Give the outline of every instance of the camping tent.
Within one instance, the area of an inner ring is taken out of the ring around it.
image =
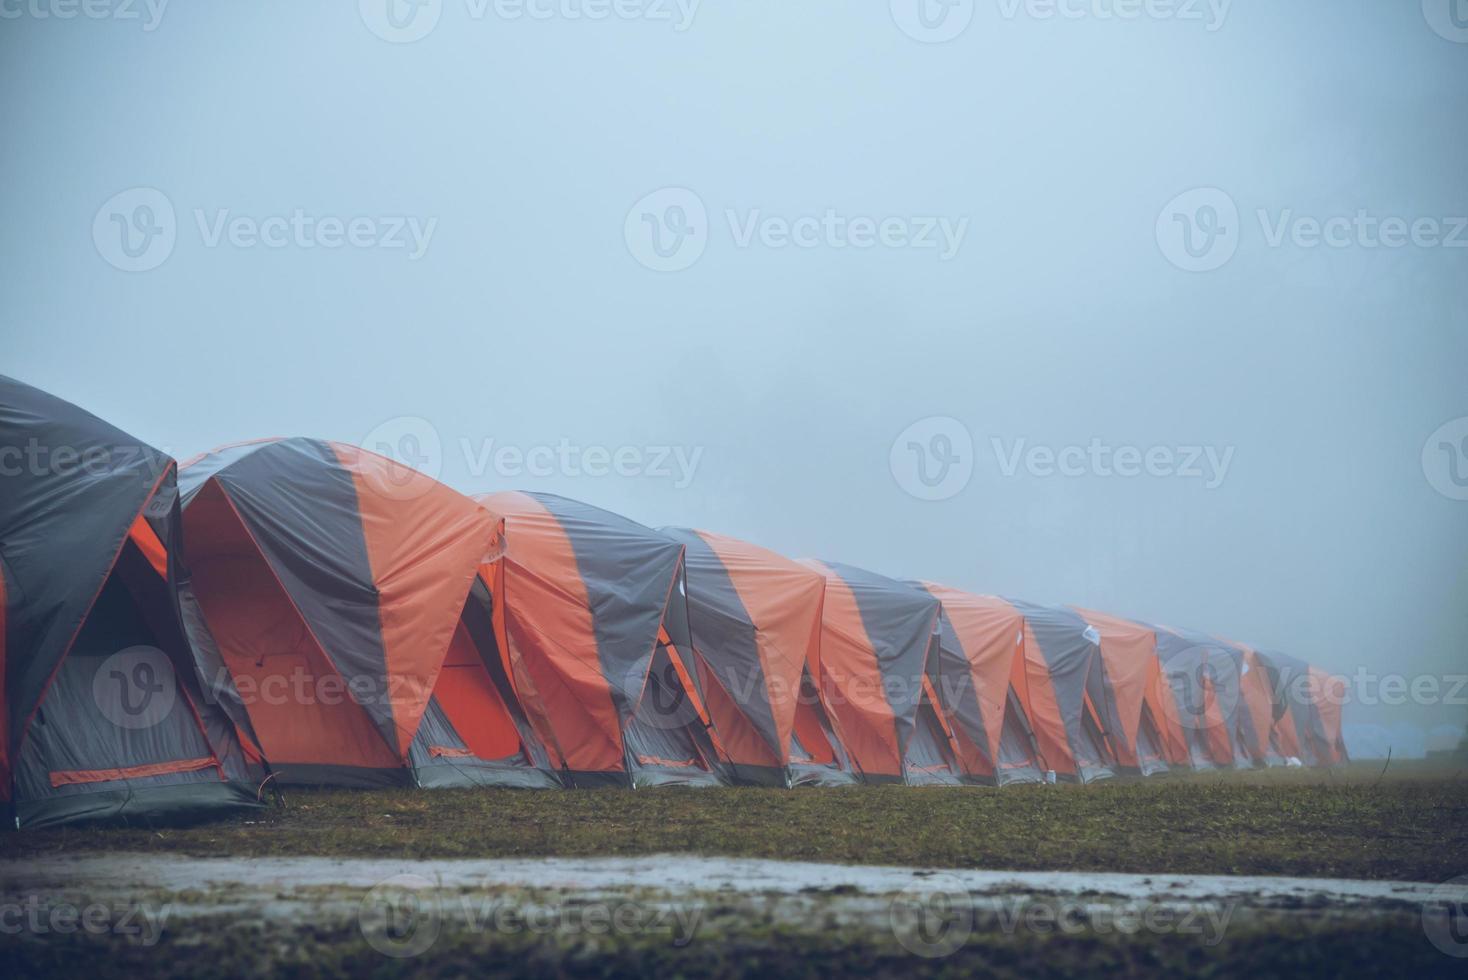
[[[217,696],[236,707],[241,726],[283,783],[344,786],[556,785],[545,757],[520,710],[493,639],[488,591],[476,584],[479,567],[503,550],[503,521],[496,514],[416,471],[351,445],[292,437],[240,444],[209,452],[187,463],[180,474],[187,551],[198,612],[189,623],[200,662],[218,666]]]
[[[930,671],[937,671],[940,602],[923,590],[852,566],[809,560],[801,563],[825,575],[827,586],[822,618],[819,689],[854,767],[866,782],[905,782],[909,784],[960,783],[962,774],[952,733],[939,709]]]
[[[1280,676],[1277,665],[1272,667],[1266,655],[1247,645],[1183,629],[1157,628],[1160,653],[1179,708],[1179,716],[1189,747],[1189,755],[1194,768],[1272,766],[1299,755],[1294,731],[1280,732],[1281,712],[1287,709],[1277,682]]]
[[[685,546],[687,595],[692,645],[709,714],[735,782],[762,785],[844,785],[855,781],[843,747],[816,694],[814,678],[819,673],[821,617],[826,586],[824,575],[771,551],[724,535],[681,528],[662,528],[662,532]]]
[[[1253,725],[1243,698],[1241,684],[1243,663],[1238,650],[1222,640],[1187,630],[1151,626],[1156,635],[1158,653],[1174,696],[1191,766],[1200,770],[1248,765],[1251,760],[1241,733]]]
[[[975,683],[992,701],[985,725],[994,724],[999,696],[994,679],[1004,660],[1003,647],[1010,647],[1010,687],[1017,704],[1000,716],[1025,729],[1028,740],[1017,732],[999,745],[1021,779],[1028,778],[1032,764],[1055,773],[1057,779],[1087,782],[1112,776],[1114,762],[1099,707],[1104,701],[1104,673],[1096,631],[1070,610],[992,596],[970,595],[946,590],[942,593],[944,608],[965,613],[961,618],[950,614],[956,628],[973,637],[960,640],[971,659],[970,647],[983,651],[980,656],[986,663],[984,678],[975,677]],[[962,723],[958,730],[973,730],[972,723]],[[1026,739],[1033,745],[1033,752],[1025,752]]]
[[[1016,670],[1023,670],[1023,616],[1008,603],[993,597],[975,595],[925,581],[920,585],[942,603],[940,649],[937,692],[955,734],[959,760],[966,780],[1001,785],[1042,780],[1044,767],[1037,754],[1034,732],[1011,682]]]
[[[1106,678],[1106,702],[1102,709],[1113,737],[1112,744],[1120,771],[1150,775],[1167,771],[1170,766],[1189,766],[1189,758],[1174,696],[1159,660],[1156,630],[1106,613],[1076,608],[1076,612],[1098,633]]]
[[[1320,764],[1329,766],[1341,764],[1349,761],[1342,728],[1342,715],[1347,692],[1347,682],[1342,678],[1330,674],[1319,668],[1312,666],[1309,671],[1314,684],[1316,710],[1321,724],[1322,744],[1317,754]]]
[[[1279,757],[1284,764],[1303,765],[1311,754],[1308,750],[1312,743],[1309,733],[1311,707],[1308,698],[1299,696],[1293,677],[1307,677],[1303,663],[1276,653],[1260,651],[1259,656],[1271,688],[1273,712],[1270,741],[1270,755]],[[1297,675],[1296,666],[1302,668]]]
[[[1021,669],[1016,672],[1014,684],[1026,714],[1033,727],[1041,760],[1059,779],[1089,782],[1114,776],[1115,759],[1100,708],[1104,701],[1104,667],[1099,646],[1100,635],[1073,611],[1011,599],[1002,599],[1024,618],[1022,632],[1017,633],[1016,642],[1022,646]]]
[[[1274,695],[1268,672],[1258,651],[1247,645],[1230,640],[1223,640],[1233,654],[1239,673],[1239,700],[1237,749],[1241,756],[1236,761],[1239,765],[1276,766],[1284,764],[1285,760],[1274,745],[1273,733],[1275,708]]]
[[[256,783],[226,717],[203,697],[183,629],[175,585],[182,574],[175,551],[180,532],[174,460],[69,403],[9,378],[0,377],[0,745],[0,800],[12,805],[17,827],[114,817],[170,817],[208,813],[256,804]]]
[[[1329,766],[1348,760],[1341,727],[1342,704],[1344,700],[1345,682],[1294,657],[1273,651],[1257,651],[1257,657],[1269,682],[1274,708],[1274,721],[1271,732],[1271,752],[1285,758],[1294,758],[1309,766]]]
[[[599,508],[554,495],[511,491],[478,497],[506,519],[509,550],[504,559],[481,569],[495,599],[496,628],[506,651],[514,684],[554,763],[573,785],[711,785],[725,781],[691,663],[683,545],[638,523]]]

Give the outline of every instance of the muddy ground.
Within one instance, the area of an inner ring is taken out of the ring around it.
[[[1455,876],[1468,873],[1468,784],[1452,774],[1366,771],[1329,774],[1229,774],[1107,786],[958,790],[863,789],[788,793],[773,791],[530,793],[291,793],[285,806],[196,827],[79,828],[7,835],[0,844],[0,976],[456,976],[463,975],[906,976],[928,974],[1031,977],[1088,974],[1301,976],[1468,975],[1468,893]]]
[[[668,855],[607,859],[419,860],[308,858],[212,858],[124,853],[33,857],[0,862],[0,960],[9,975],[266,975],[454,975],[461,971],[574,975],[637,974],[652,966],[689,975],[796,975],[833,969],[875,975],[925,972],[1036,976],[1104,966],[1145,973],[1203,969],[1285,975],[1344,975],[1369,967],[1375,975],[1449,974],[1463,966],[1444,903],[1468,901],[1468,892],[1431,883],[1261,877],[998,872],[826,864]]]

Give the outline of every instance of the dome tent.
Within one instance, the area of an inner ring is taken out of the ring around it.
[[[497,559],[504,546],[503,518],[423,474],[351,445],[292,437],[239,444],[208,452],[185,465],[180,476],[187,544],[199,614],[192,622],[195,646],[203,660],[223,666],[219,695],[247,718],[242,726],[283,784],[359,787],[497,785],[547,787],[558,784],[513,692],[493,640],[491,599],[477,578],[480,566]]]
[[[703,681],[705,700],[734,782],[762,785],[849,785],[855,781],[845,750],[819,699],[814,679],[819,675],[822,610],[826,588],[824,575],[771,551],[724,535],[679,528],[662,528],[663,532],[686,546],[687,592],[692,647]]]
[[[996,785],[1042,781],[1044,766],[1040,761],[1034,731],[1012,682],[1017,670],[1023,671],[1023,617],[1008,603],[993,597],[976,595],[933,583],[921,583],[942,605],[940,654],[943,658],[938,687],[958,738],[961,762],[969,780]]]
[[[62,399],[0,376],[0,695],[0,793],[12,809],[16,827],[31,827],[94,819],[195,817],[256,805],[257,772],[247,762],[228,716],[205,697],[185,633],[179,595],[187,580],[177,554],[180,532],[176,463],[166,455]]]
[[[495,626],[515,686],[554,766],[574,786],[716,785],[727,782],[693,665],[686,596],[683,544],[623,516],[553,494],[507,491],[477,497],[505,518],[510,547],[504,559],[480,570],[494,598]]]
[[[856,567],[807,559],[801,563],[824,574],[827,584],[822,623],[819,688],[827,709],[834,718],[853,766],[868,783],[959,784],[963,776],[953,735],[944,717],[932,681],[939,664],[939,632],[940,602],[924,590]]]
[[[1190,760],[1176,702],[1159,657],[1156,629],[1102,612],[1076,608],[1076,612],[1099,633],[1101,657],[1106,669],[1108,699],[1104,702],[1120,771],[1150,776],[1167,771],[1172,767],[1189,767]]]

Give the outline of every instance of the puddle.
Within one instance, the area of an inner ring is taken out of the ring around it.
[[[83,891],[94,898],[115,898],[147,892],[200,892],[230,904],[259,895],[278,900],[293,893],[367,890],[395,876],[403,887],[450,891],[478,889],[527,889],[602,895],[620,892],[654,892],[677,895],[851,898],[892,895],[913,889],[961,890],[982,898],[1038,894],[1116,901],[1177,903],[1230,900],[1244,905],[1271,908],[1346,908],[1383,903],[1422,903],[1431,899],[1437,884],[1317,878],[963,870],[848,865],[680,855],[656,855],[632,858],[560,858],[461,860],[346,859],[305,857],[215,858],[125,853],[39,856],[0,862],[0,891],[10,896],[38,890]]]

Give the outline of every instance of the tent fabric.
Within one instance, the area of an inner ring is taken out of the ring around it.
[[[189,461],[179,475],[189,562],[193,572],[186,619],[202,662],[223,673],[222,700],[244,708],[241,725],[283,783],[348,786],[423,785],[429,759],[452,768],[457,780],[434,779],[432,784],[493,782],[497,770],[510,785],[555,785],[537,763],[542,758],[526,726],[517,726],[512,708],[494,699],[490,669],[499,670],[497,650],[467,647],[459,637],[480,567],[504,552],[504,519],[423,474],[351,445],[292,437],[229,446]],[[461,757],[415,751],[415,745],[434,731],[456,751],[466,747],[444,733],[445,703],[467,700],[498,723],[506,756],[489,760],[470,750]]]
[[[444,661],[443,668],[410,751],[410,759],[420,787],[442,787],[485,785],[525,788],[547,788],[561,785],[552,774],[550,761],[528,721],[506,673],[494,637],[491,596],[481,582],[476,580]]]
[[[713,785],[724,781],[694,668],[686,597],[683,544],[638,523],[599,508],[550,494],[508,491],[477,498],[506,517],[509,548],[503,560],[480,570],[496,601],[497,626],[513,684],[556,767],[575,785]]]
[[[168,818],[208,814],[256,804],[255,781],[230,727],[201,693],[180,620],[175,584],[183,573],[173,553],[179,532],[176,465],[171,458],[66,401],[0,375],[0,660],[0,791],[21,827],[120,817]],[[149,554],[135,542],[134,527],[149,538]]]
[[[1234,644],[1240,650],[1241,658],[1240,697],[1244,709],[1240,719],[1242,744],[1253,765],[1264,766],[1271,764],[1271,735],[1274,705],[1266,673],[1256,651],[1250,648]]]
[[[959,751],[952,728],[946,721],[930,678],[925,678],[920,699],[914,732],[906,751],[906,779],[909,785],[958,785],[968,782],[958,758]]]
[[[791,759],[798,711],[823,712],[818,701],[801,703],[802,680],[811,666],[819,663],[822,609],[826,587],[825,576],[773,552],[727,536],[684,528],[661,528],[662,533],[684,545],[689,620],[695,661],[707,678],[701,687],[734,781],[775,786],[815,782],[850,783],[853,777],[843,766],[828,718],[805,719],[806,736],[831,762],[818,763],[807,753],[797,763]]]
[[[1279,756],[1283,764],[1302,764],[1304,753],[1299,738],[1293,710],[1289,704],[1277,704],[1275,720],[1271,732],[1271,754]]]
[[[1112,696],[1107,705],[1108,726],[1117,737],[1113,741],[1119,767],[1124,771],[1149,775],[1165,772],[1172,766],[1186,767],[1190,761],[1176,703],[1159,659],[1157,634],[1154,629],[1119,617],[1097,611],[1077,608],[1076,612],[1099,634],[1101,655]]]
[[[828,712],[834,717],[854,767],[866,782],[957,783],[961,774],[958,759],[929,694],[928,671],[939,654],[939,601],[928,593],[900,582],[849,565],[808,560],[801,562],[826,577],[826,599],[823,607],[819,686]]]
[[[1323,727],[1318,720],[1318,713],[1309,689],[1309,665],[1299,659],[1274,651],[1259,651],[1259,656],[1270,681],[1275,709],[1275,722],[1271,734],[1272,743],[1285,758],[1296,758],[1306,765],[1315,766],[1325,764],[1318,751],[1323,737]]]
[[[1319,761],[1326,766],[1338,765],[1349,761],[1342,729],[1342,717],[1348,682],[1313,666],[1308,669],[1313,684],[1314,700],[1321,725],[1322,740],[1318,754]]]
[[[1274,651],[1258,650],[1255,654],[1269,682],[1274,706],[1274,722],[1270,733],[1273,752],[1286,758],[1294,758],[1309,766],[1329,766],[1348,761],[1341,730],[1342,706],[1345,700],[1346,682],[1297,658]]]
[[[818,660],[816,667],[807,666],[801,677],[799,695],[795,709],[788,770],[790,786],[848,786],[856,783],[858,778],[842,740],[835,727],[835,720],[826,710],[814,677],[819,673]]]
[[[1035,730],[1042,760],[1062,779],[1089,782],[1114,776],[1115,759],[1099,708],[1107,696],[1105,677],[1097,632],[1072,610],[1004,599],[1024,617],[1022,675],[1022,701]]]
[[[1194,632],[1166,627],[1153,627],[1158,638],[1158,651],[1178,708],[1178,717],[1188,748],[1190,765],[1195,769],[1231,768],[1248,762],[1240,739],[1241,697],[1241,661],[1235,651],[1222,641]]]
[[[917,583],[941,602],[938,695],[956,736],[960,764],[968,780],[1003,785],[1020,782],[1039,782],[1043,777],[1043,767],[1039,760],[1028,720],[1010,682],[1022,649],[1023,615],[1003,600],[968,593],[930,582]]]
[[[1253,715],[1252,719],[1256,725],[1262,725],[1262,733],[1254,735],[1256,741],[1262,738],[1263,749],[1258,763],[1266,768],[1298,764],[1300,751],[1294,733],[1284,738],[1283,727],[1293,728],[1293,718],[1288,714],[1287,706],[1276,701],[1272,677],[1264,657],[1256,651],[1251,651],[1251,673],[1255,675],[1253,679],[1260,687],[1264,688],[1267,707],[1263,712]]]
[[[1283,761],[1272,751],[1272,731],[1274,720],[1274,700],[1269,678],[1257,651],[1247,645],[1230,640],[1221,640],[1234,655],[1239,673],[1239,692],[1240,708],[1237,719],[1238,733],[1236,743],[1239,754],[1235,764],[1260,766],[1277,765]]]

